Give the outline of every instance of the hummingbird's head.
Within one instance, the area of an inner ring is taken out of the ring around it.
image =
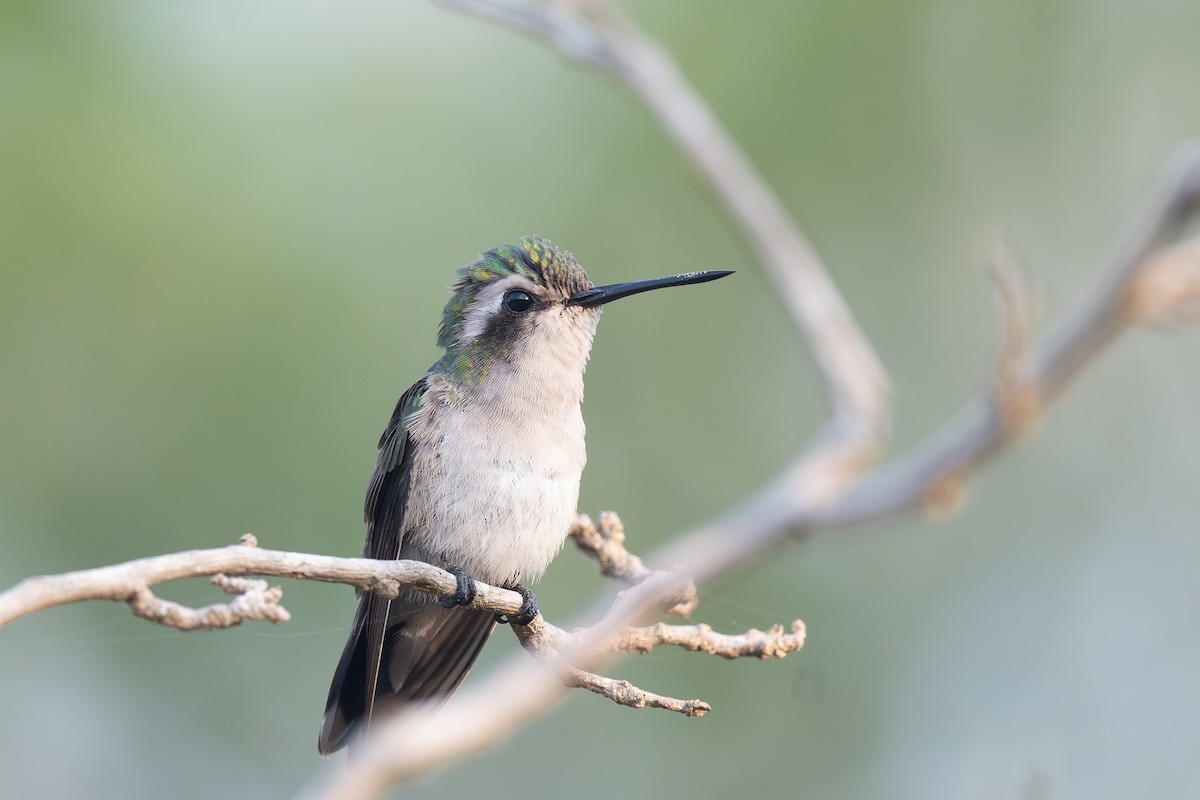
[[[521,237],[516,244],[496,247],[483,253],[477,261],[461,268],[444,311],[438,342],[454,360],[456,371],[482,376],[488,363],[499,359],[512,364],[533,348],[535,361],[546,359],[577,369],[580,376],[586,362],[602,304],[650,289],[712,280],[727,275],[728,271],[696,272],[675,276],[595,287],[571,253],[538,236]]]
[[[499,246],[487,251],[476,261],[459,269],[457,280],[451,288],[452,294],[444,309],[438,344],[445,348],[473,344],[500,350],[504,343],[521,339],[521,334],[531,332],[537,318],[548,312],[562,312],[573,295],[593,287],[584,270],[570,253],[539,237],[527,236],[519,239],[517,244]],[[574,315],[583,326],[594,329],[596,314]]]

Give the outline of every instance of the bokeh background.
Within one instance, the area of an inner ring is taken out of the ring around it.
[[[353,555],[362,544],[361,499],[378,435],[399,393],[435,359],[434,334],[453,269],[487,247],[536,231],[571,249],[601,283],[707,267],[739,270],[722,284],[631,299],[606,310],[588,374],[589,453],[580,506],[621,511],[635,549],[645,551],[746,496],[783,464],[821,420],[821,395],[800,341],[749,253],[661,133],[622,90],[505,31],[416,2],[42,1],[0,3],[0,583],[182,549],[223,545],[252,530],[267,547]],[[1128,335],[1074,386],[1041,431],[982,473],[961,513],[946,522],[902,519],[796,546],[708,590],[698,618],[729,632],[804,617],[811,636],[802,654],[768,664],[662,651],[612,668],[647,688],[713,703],[705,719],[632,711],[579,692],[489,752],[416,783],[405,796],[664,797],[1116,798],[1194,795],[1200,771],[1199,345],[1193,332],[1157,331]],[[1178,0],[858,3],[630,2],[633,15],[671,48],[821,251],[896,383],[896,448],[918,442],[987,381],[998,323],[978,241],[1003,229],[1034,276],[1049,317],[1102,265],[1176,145],[1200,131],[1200,4]],[[50,610],[0,630],[0,793],[10,797],[282,797],[341,760],[321,762],[314,746],[328,681],[353,613],[349,588],[286,582],[291,624],[189,634],[154,627],[102,602]],[[589,563],[567,551],[538,588],[544,611],[563,623],[605,587]],[[202,604],[218,595],[200,580],[165,589],[172,598]],[[516,647],[502,630],[479,669]]]

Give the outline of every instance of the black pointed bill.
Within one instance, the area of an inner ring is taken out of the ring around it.
[[[657,278],[605,285],[591,288],[572,295],[566,302],[567,306],[595,307],[630,295],[661,288],[707,282],[733,274],[733,270],[710,270]]]

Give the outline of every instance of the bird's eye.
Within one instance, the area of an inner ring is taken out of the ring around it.
[[[527,311],[534,305],[534,301],[530,294],[521,290],[510,290],[503,296],[503,306],[509,311],[515,313],[522,313]]]

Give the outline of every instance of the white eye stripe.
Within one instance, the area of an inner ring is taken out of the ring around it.
[[[514,275],[494,282],[484,288],[469,307],[465,309],[461,340],[468,342],[483,335],[490,320],[502,312],[504,297],[509,291],[518,290],[527,292],[532,297],[537,297],[529,280],[521,276]]]

